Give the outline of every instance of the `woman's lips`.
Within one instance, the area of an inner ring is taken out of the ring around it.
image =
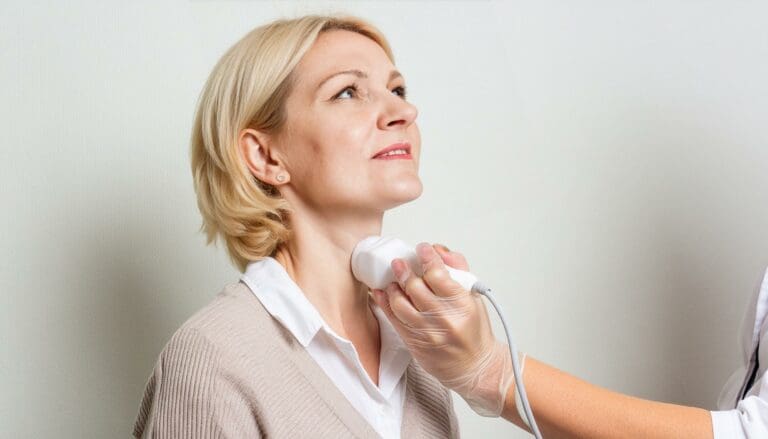
[[[376,157],[375,160],[391,160],[406,159],[410,160],[412,158],[411,154],[407,153],[408,154],[400,154],[388,156]]]
[[[374,155],[373,159],[381,160],[402,159],[412,159],[411,152],[411,147],[410,143],[404,142],[399,143],[395,143],[380,151],[375,155]],[[401,152],[387,155],[388,153],[400,150],[405,152]]]

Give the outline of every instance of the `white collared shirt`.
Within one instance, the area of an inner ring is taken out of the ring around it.
[[[371,301],[371,306],[379,323],[381,343],[379,375],[379,385],[374,384],[363,367],[354,345],[348,340],[336,334],[326,323],[317,310],[306,297],[281,264],[271,256],[248,264],[241,280],[245,283],[273,317],[289,330],[331,379],[350,402],[383,438],[400,438],[406,382],[404,373],[412,357],[401,339],[381,309]]]
[[[743,364],[729,379],[718,400],[719,411],[711,411],[714,435],[714,439],[743,439],[768,438],[768,269],[761,283],[752,299],[742,324],[741,342],[743,354]]]

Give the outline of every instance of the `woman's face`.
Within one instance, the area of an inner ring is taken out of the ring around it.
[[[310,208],[340,212],[383,211],[417,198],[422,193],[422,185],[418,175],[418,163],[420,151],[420,134],[416,123],[417,109],[404,98],[405,81],[379,45],[367,37],[351,31],[333,30],[321,33],[313,46],[305,55],[293,73],[295,82],[286,102],[286,121],[283,129],[276,139],[281,158],[290,177],[289,190]],[[409,154],[375,158],[377,153],[391,147],[406,150]],[[282,192],[285,186],[278,186]]]

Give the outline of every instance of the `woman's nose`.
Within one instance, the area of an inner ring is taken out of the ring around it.
[[[383,130],[397,128],[404,128],[410,126],[416,119],[418,112],[417,108],[409,102],[405,101],[402,97],[391,95],[391,97],[385,100],[385,104],[379,119],[379,128]]]

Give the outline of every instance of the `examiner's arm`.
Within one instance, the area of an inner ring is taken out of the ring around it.
[[[595,386],[528,356],[526,360],[523,376],[528,398],[537,423],[544,437],[585,438],[709,438],[713,437],[710,412],[703,409],[663,403],[635,398]],[[514,386],[511,386],[506,398],[502,417],[525,429],[517,412],[514,395]]]
[[[516,409],[509,354],[506,345],[496,341],[493,336],[485,306],[480,297],[464,290],[447,275],[443,262],[455,268],[469,270],[462,255],[422,243],[416,248],[423,267],[423,278],[411,272],[403,261],[396,259],[391,266],[399,282],[390,284],[385,292],[374,290],[374,299],[383,309],[421,366],[462,397],[479,413],[501,416],[525,429]],[[624,395],[592,385],[529,357],[525,361],[523,377],[530,404],[540,430],[545,438],[621,438],[632,437],[655,438],[713,438],[712,416],[707,410],[645,400]]]

